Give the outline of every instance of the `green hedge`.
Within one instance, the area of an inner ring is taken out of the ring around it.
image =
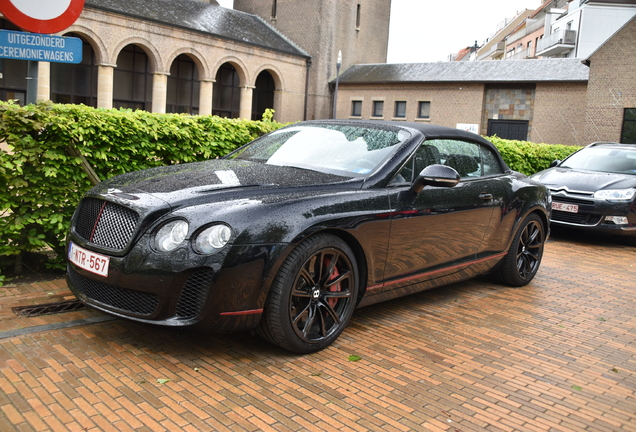
[[[59,267],[63,265],[65,239],[71,217],[81,197],[91,186],[77,151],[83,156],[101,179],[132,171],[164,165],[205,160],[222,156],[257,137],[283,126],[271,120],[271,112],[267,112],[263,121],[252,121],[220,118],[215,116],[195,116],[176,114],[156,114],[143,111],[95,109],[80,105],[62,105],[43,102],[22,107],[12,103],[0,102],[0,142],[6,141],[12,151],[0,151],[0,256],[18,256],[22,253],[50,247],[59,257],[52,265]],[[0,274],[0,287],[4,277]]]
[[[510,168],[526,175],[530,175],[548,168],[551,162],[564,159],[575,151],[582,147],[577,146],[538,144],[525,141],[506,140],[496,137],[485,137],[489,140],[498,148],[504,160]]]

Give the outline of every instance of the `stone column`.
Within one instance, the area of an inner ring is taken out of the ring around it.
[[[155,72],[153,76],[152,103],[152,112],[157,113],[166,113],[167,92],[167,88],[168,78],[169,73],[163,72]]]
[[[50,62],[39,62],[38,69],[38,76],[37,95],[36,100],[50,100]]]
[[[252,111],[252,103],[254,86],[245,86],[241,88],[240,103],[239,117],[245,119],[251,119]]]
[[[274,120],[279,121],[281,118],[282,109],[283,103],[283,99],[285,94],[286,93],[281,90],[275,90],[274,93],[274,107],[273,105],[274,113]]]
[[[199,115],[210,115],[212,112],[213,88],[213,84],[216,80],[211,80],[201,79],[200,82],[199,108]]]
[[[98,65],[97,96],[97,107],[102,108],[109,109],[113,108],[113,80],[115,65],[103,64]]]

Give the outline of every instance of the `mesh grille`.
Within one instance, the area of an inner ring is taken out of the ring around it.
[[[601,218],[601,216],[595,215],[591,215],[580,213],[572,213],[555,210],[553,209],[551,219],[554,221],[564,222],[581,225],[597,225]]]
[[[214,272],[210,269],[206,269],[197,272],[190,276],[186,282],[178,302],[176,310],[176,318],[189,319],[196,317],[200,312],[205,302],[209,286],[211,284]]]
[[[80,209],[75,228],[75,231],[84,239],[88,241],[92,235],[93,229],[98,218],[102,207],[105,202],[97,199],[88,198],[83,200],[80,205]]]
[[[89,279],[79,274],[69,267],[68,272],[69,277],[74,288],[89,299],[120,310],[141,315],[150,315],[154,313],[159,303],[159,297],[153,294],[130,290],[116,287],[100,282]]]
[[[98,246],[109,248],[115,250],[121,250],[125,248],[131,239],[136,228],[139,217],[137,213],[129,209],[110,202],[92,198],[87,198],[82,201],[77,220],[75,230],[79,235],[87,241]]]

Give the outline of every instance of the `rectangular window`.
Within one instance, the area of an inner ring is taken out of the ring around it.
[[[352,105],[351,114],[352,117],[360,117],[361,115],[362,105],[362,101],[352,101]]]
[[[406,116],[406,101],[396,101],[395,104],[395,113],[394,117],[397,118],[405,118]]]
[[[272,3],[272,8],[271,17],[272,19],[276,19],[277,17],[277,0],[273,0]]]
[[[357,4],[356,17],[356,30],[358,30],[360,29],[361,17],[361,5],[359,4]]]
[[[382,101],[373,101],[373,108],[372,117],[383,117],[383,112],[384,102]]]
[[[624,119],[621,137],[621,143],[630,144],[636,144],[636,108],[626,108],[624,114]]]
[[[418,114],[417,118],[420,119],[429,119],[430,117],[430,102],[428,101],[420,101],[418,104]]]

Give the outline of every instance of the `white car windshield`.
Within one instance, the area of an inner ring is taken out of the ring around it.
[[[409,132],[395,128],[376,128],[341,125],[322,124],[318,125],[291,127],[272,132],[228,157],[238,159],[257,160],[271,165],[288,166],[344,175],[361,176],[369,174],[384,161],[402,143],[410,137]]]
[[[636,150],[627,148],[611,148],[602,146],[586,148],[572,155],[561,164],[561,167],[568,168],[596,171],[617,173],[636,174]]]

